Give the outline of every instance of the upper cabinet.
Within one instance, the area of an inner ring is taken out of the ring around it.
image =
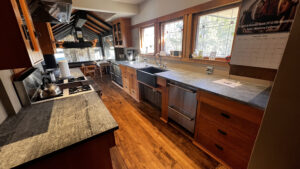
[[[132,47],[131,27],[131,19],[129,18],[120,18],[114,21],[113,22],[113,29],[114,43],[115,47],[119,48],[123,48]]]
[[[18,68],[31,67],[43,61],[43,57],[37,37],[30,13],[27,5],[26,0],[6,0],[2,2],[2,9],[0,13],[2,17],[2,21],[3,25],[1,27],[1,39],[5,42],[1,44],[1,51],[2,59],[0,63],[0,69],[11,69]]]
[[[53,35],[52,28],[50,23],[43,22],[39,22],[34,24],[37,32],[38,32],[39,38],[39,42],[42,52],[44,55],[49,54],[55,54],[56,50],[56,46],[55,39]]]

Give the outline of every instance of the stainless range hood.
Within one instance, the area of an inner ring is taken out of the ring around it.
[[[27,0],[28,4],[32,17],[35,22],[41,22],[60,23],[68,23],[70,20],[70,18],[72,10],[72,0]]]

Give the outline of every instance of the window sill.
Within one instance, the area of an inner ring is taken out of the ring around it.
[[[229,67],[229,63],[224,60],[221,58],[217,58],[216,60],[202,59],[185,58],[184,58],[180,56],[162,56],[162,59],[166,60],[175,61],[179,61],[185,63],[197,63],[207,65],[220,66],[225,67]],[[154,58],[156,57],[152,54],[141,54],[141,56],[152,58]]]

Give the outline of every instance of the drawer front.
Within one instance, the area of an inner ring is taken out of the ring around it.
[[[203,102],[201,102],[200,105],[200,112],[199,116],[205,117],[207,119],[214,122],[216,124],[220,127],[227,130],[231,130],[234,132],[238,133],[243,137],[248,138],[248,142],[253,142],[257,134],[259,127],[260,126],[256,124],[237,116],[230,113],[217,108]]]
[[[193,133],[194,133],[195,129],[195,119],[188,116],[183,113],[180,112],[169,106],[168,109],[168,117],[173,120],[180,125],[190,132]]]
[[[129,79],[125,78],[123,78],[123,88],[128,94],[130,92],[129,87]]]
[[[232,148],[228,147],[217,140],[214,140],[209,137],[211,136],[209,136],[204,133],[199,133],[197,138],[198,140],[198,144],[205,148],[208,151],[213,154],[218,158],[225,162],[226,163],[234,169],[246,169],[247,167],[248,159],[245,158],[238,153],[233,150]]]
[[[201,135],[205,134],[211,141],[215,141],[217,142],[231,151],[235,153],[240,155],[244,159],[249,159],[252,149],[254,142],[254,140],[250,140],[249,137],[245,136],[244,134],[239,132],[239,131],[228,128],[225,128],[221,125],[204,117],[201,117],[201,119],[199,122],[199,134]]]

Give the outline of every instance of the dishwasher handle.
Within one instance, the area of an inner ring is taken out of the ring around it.
[[[195,119],[191,118],[184,114],[175,109],[171,106],[169,106],[167,107],[173,111],[187,120],[191,121]]]
[[[184,88],[180,86],[172,84],[173,83],[168,83],[169,86],[172,86],[183,90],[187,92],[194,93],[196,93],[196,91]]]

